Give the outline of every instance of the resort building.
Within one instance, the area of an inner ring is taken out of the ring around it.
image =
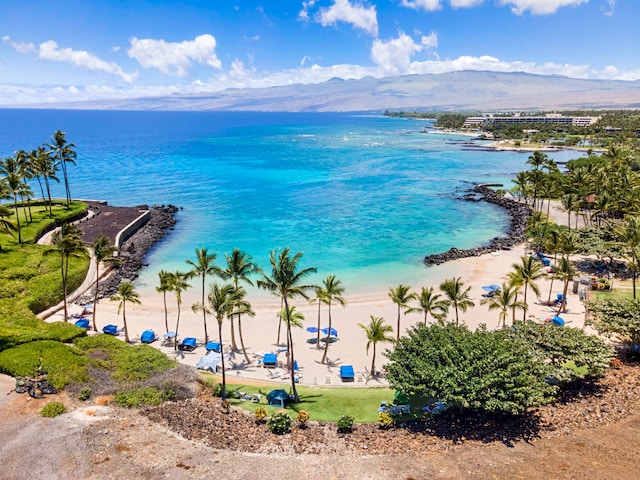
[[[581,117],[575,116],[566,116],[559,114],[545,114],[547,115],[535,116],[514,115],[510,116],[497,116],[493,115],[483,116],[467,117],[463,125],[463,129],[473,129],[492,124],[505,124],[509,125],[532,124],[550,124],[569,125],[581,127],[586,127],[594,124],[601,118],[587,116]]]

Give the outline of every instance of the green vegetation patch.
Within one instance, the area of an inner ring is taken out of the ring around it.
[[[88,375],[89,359],[83,356],[74,348],[59,342],[50,340],[41,340],[14,347],[0,352],[0,372],[16,377],[23,376],[34,376],[46,373],[48,381],[55,387],[61,389],[72,382],[76,383],[89,381]]]
[[[117,393],[114,398],[114,402],[118,405],[128,408],[136,408],[149,405],[159,405],[167,401],[171,401],[176,399],[176,394],[174,390],[166,388],[152,387],[148,387]]]
[[[53,401],[48,403],[41,409],[40,414],[41,416],[51,418],[61,415],[67,411],[65,405],[57,401]]]

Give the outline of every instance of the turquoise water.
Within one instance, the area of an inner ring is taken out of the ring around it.
[[[237,247],[251,254],[259,265],[267,266],[269,250],[290,246],[293,252],[304,251],[302,265],[318,267],[317,281],[330,273],[337,275],[351,292],[385,289],[400,282],[410,283],[425,274],[422,257],[454,247],[467,248],[479,245],[504,232],[509,222],[505,213],[491,204],[462,202],[456,196],[474,182],[506,183],[524,166],[529,153],[483,151],[469,147],[470,138],[421,133],[426,122],[358,114],[309,114],[201,112],[110,112],[84,111],[0,110],[0,156],[11,155],[15,149],[32,149],[45,142],[56,129],[62,129],[77,147],[78,165],[70,168],[71,194],[77,198],[108,200],[110,205],[173,204],[181,207],[176,230],[151,252],[139,282],[142,288],[156,286],[159,269],[186,269],[185,260],[194,258],[194,249],[203,245],[222,256]],[[551,156],[558,162],[578,157],[577,152],[557,152]],[[56,195],[64,196],[62,184],[54,186]]]

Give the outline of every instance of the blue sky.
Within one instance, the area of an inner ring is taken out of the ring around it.
[[[573,77],[630,80],[640,80],[640,0],[203,0],[199,1],[127,0],[0,0],[0,106],[37,102],[91,100],[219,91],[231,87],[262,87],[295,83],[318,83],[334,77],[349,78],[473,70],[518,71],[548,75],[557,74]]]

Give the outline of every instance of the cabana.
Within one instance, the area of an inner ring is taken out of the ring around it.
[[[353,366],[349,365],[345,365],[340,367],[340,377],[343,382],[346,381],[354,381],[355,377],[355,374]]]
[[[197,345],[197,339],[193,337],[187,337],[182,340],[178,346],[178,350],[183,351],[190,352],[196,349]]]
[[[222,351],[222,347],[220,343],[218,342],[210,341],[205,344],[205,348],[207,352],[211,352],[211,351],[220,353]]]
[[[158,338],[153,330],[145,330],[141,335],[140,340],[142,343],[147,344],[154,342]]]
[[[286,404],[290,399],[289,394],[283,389],[278,389],[270,391],[267,396],[267,400],[270,405],[275,406],[279,406],[283,408],[287,405]]]
[[[110,324],[103,327],[102,331],[104,334],[113,335],[115,336],[119,334],[118,327],[115,325]]]
[[[263,360],[263,367],[268,368],[276,368],[277,366],[277,355],[278,354],[268,353],[264,355]]]
[[[81,318],[75,322],[75,326],[85,329],[89,330],[89,320],[85,318]]]

